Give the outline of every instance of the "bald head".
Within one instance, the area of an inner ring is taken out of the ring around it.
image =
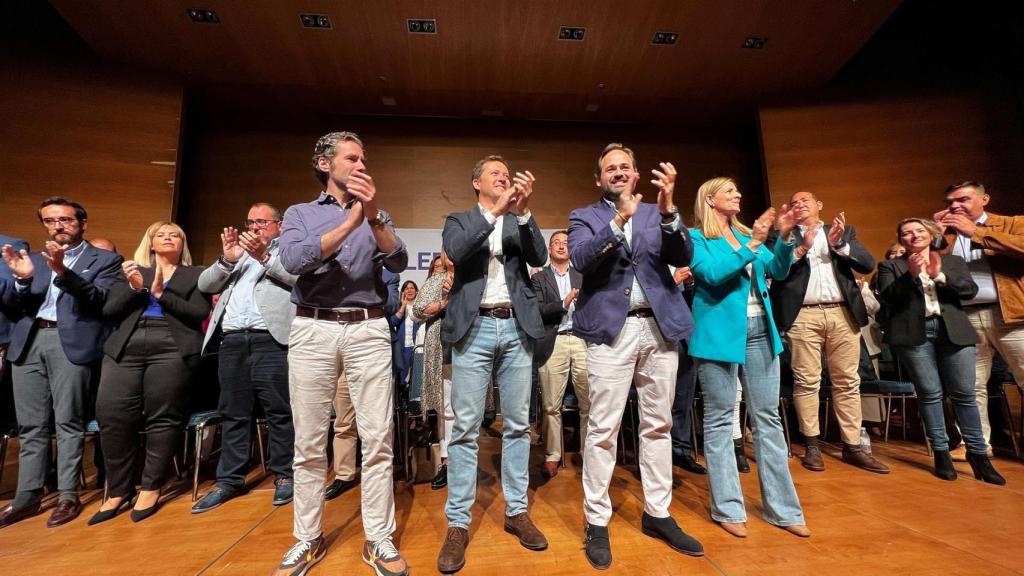
[[[116,245],[111,241],[107,239],[103,238],[94,238],[89,240],[89,243],[95,247],[101,249],[116,253],[117,252]]]

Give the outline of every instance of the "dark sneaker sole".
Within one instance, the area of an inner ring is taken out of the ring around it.
[[[664,543],[674,550],[688,556],[695,557],[701,557],[705,555],[704,549],[698,551],[679,548],[671,544],[654,531],[642,527],[642,533]]]
[[[367,557],[360,555],[363,562],[372,568],[377,576],[406,576],[409,574],[409,570],[408,565],[405,571],[401,572],[381,571],[375,563],[371,562]]]
[[[444,574],[452,574],[462,570],[465,564],[465,558],[456,566],[443,567],[438,563],[438,571]]]
[[[801,464],[805,469],[816,472],[821,472],[825,471],[825,466],[814,466],[809,464],[802,460],[801,459]]]
[[[293,497],[286,500],[277,501],[279,500],[273,500],[272,503],[273,506],[282,506],[287,504],[293,501]]]
[[[506,524],[504,527],[505,532],[510,534],[516,536],[522,546],[530,550],[537,551],[542,551],[548,548],[548,542],[538,545],[533,545],[529,544],[522,539],[511,527]]]

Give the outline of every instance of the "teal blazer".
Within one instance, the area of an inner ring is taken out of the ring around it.
[[[763,244],[755,254],[746,245],[750,238],[733,229],[742,246],[738,249],[733,249],[725,238],[707,239],[699,230],[690,229],[695,251],[690,266],[696,281],[692,311],[696,329],[689,343],[689,354],[696,358],[744,365],[746,358],[747,326],[747,304],[751,280],[744,267],[751,262],[760,299],[764,305],[771,334],[773,354],[778,357],[782,350],[782,343],[773,318],[766,277],[782,280],[788,275],[793,259],[794,243],[776,242],[773,251]]]

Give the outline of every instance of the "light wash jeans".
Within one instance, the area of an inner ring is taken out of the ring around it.
[[[705,403],[704,420],[705,445],[711,502],[711,516],[715,521],[729,523],[746,522],[747,518],[735,457],[733,438],[733,414],[735,410],[738,376],[745,395],[753,433],[758,477],[764,508],[764,519],[771,524],[782,526],[805,524],[803,513],[788,466],[787,448],[779,413],[780,390],[778,358],[772,354],[767,315],[759,315],[747,319],[746,361],[743,365],[697,358],[698,371]]]
[[[493,376],[498,387],[503,426],[501,478],[507,517],[527,511],[528,468],[530,444],[529,405],[531,391],[533,344],[514,318],[504,319],[478,317],[466,335],[452,347],[452,379],[451,402],[455,417],[451,439],[448,446],[448,498],[445,510],[451,527],[469,528],[477,484],[478,438],[490,382]]]
[[[986,454],[987,446],[982,430],[982,423],[975,397],[975,346],[960,346],[949,342],[943,322],[937,318],[926,321],[926,334],[928,341],[920,345],[894,347],[907,370],[918,394],[919,409],[925,424],[926,433],[935,451],[949,451],[949,442],[944,421],[942,401],[944,391],[948,393],[956,413],[957,422],[965,444],[969,452],[977,454]]]

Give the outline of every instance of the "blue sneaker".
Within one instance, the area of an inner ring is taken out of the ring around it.
[[[275,506],[282,506],[292,501],[293,497],[293,483],[292,478],[280,477],[275,480],[275,490],[272,504]]]

